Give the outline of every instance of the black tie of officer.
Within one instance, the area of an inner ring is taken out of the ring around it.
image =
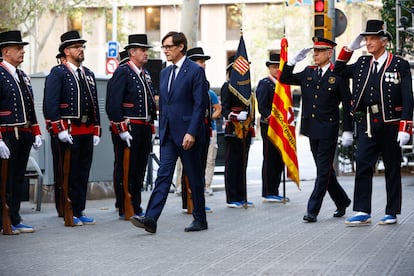
[[[318,79],[320,80],[322,76],[322,70],[320,67],[318,70]]]
[[[378,69],[377,65],[378,67],[378,62],[376,61],[372,62],[374,63],[374,68],[373,73],[376,74],[378,73]]]

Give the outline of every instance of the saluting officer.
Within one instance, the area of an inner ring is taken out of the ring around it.
[[[284,167],[284,163],[280,152],[269,139],[267,134],[269,125],[269,119],[271,115],[274,94],[280,60],[280,54],[270,54],[269,59],[266,63],[269,71],[269,75],[258,82],[256,91],[256,95],[258,103],[258,109],[261,116],[260,119],[260,127],[263,144],[262,182],[262,198],[263,202],[283,202],[283,197],[279,195],[279,188]]]
[[[368,20],[366,24],[366,30],[357,37],[349,46],[342,49],[335,65],[335,72],[345,78],[352,78],[353,84],[352,107],[351,111],[357,123],[357,141],[354,201],[353,209],[356,213],[344,222],[351,226],[366,225],[371,223],[371,205],[373,169],[381,152],[385,168],[385,176],[387,199],[384,217],[378,223],[384,225],[397,223],[397,215],[401,213],[401,205],[402,193],[400,163],[401,159],[401,147],[408,142],[412,133],[413,103],[412,78],[409,63],[401,57],[394,55],[386,50],[387,44],[392,41],[392,37],[385,27],[384,20]],[[346,65],[352,55],[353,51],[362,47],[361,42],[365,39],[367,51],[370,55],[361,56],[354,64]]]
[[[147,43],[147,34],[134,34],[128,36],[128,44],[124,47],[128,54],[130,59],[127,63],[123,64],[115,71],[107,90],[108,96],[107,111],[111,126],[112,133],[117,136],[113,139],[120,139],[123,143],[115,143],[119,146],[117,150],[119,154],[115,154],[115,164],[124,161],[119,158],[126,147],[130,147],[129,174],[129,183],[124,183],[129,189],[135,214],[141,216],[144,214],[141,206],[141,191],[145,175],[146,168],[152,144],[152,135],[154,131],[154,121],[157,117],[156,112],[156,106],[154,98],[154,89],[149,72],[143,67],[148,61],[148,49],[153,47]],[[119,214],[121,218],[125,217],[123,205],[119,201]],[[120,188],[121,183],[117,183],[118,193],[123,194]]]
[[[29,77],[18,67],[24,60],[24,56],[25,52],[24,47],[29,42],[23,42],[20,31],[7,31],[0,34],[0,49],[3,60],[0,64],[0,155],[2,167],[8,162],[7,169],[6,200],[9,207],[9,214],[12,226],[11,234],[34,232],[34,227],[21,223],[21,217],[19,213],[22,195],[25,195],[24,184],[24,176],[32,144],[36,150],[42,145],[41,137],[41,133],[35,112],[33,94],[32,88]],[[2,217],[0,214],[0,229],[2,226]]]
[[[339,105],[342,101],[343,111],[343,127],[344,131],[350,131],[352,127],[350,115],[350,101],[351,95],[347,84],[344,80],[333,73],[333,65],[330,61],[336,43],[325,38],[317,37],[313,37],[313,59],[316,66],[308,66],[301,72],[297,73],[293,73],[294,65],[305,58],[307,53],[312,49],[312,47],[302,49],[295,57],[287,62],[284,67],[280,77],[282,83],[297,85],[301,85],[302,104],[301,133],[309,138],[310,147],[317,169],[317,174],[313,191],[309,199],[307,209],[307,213],[302,219],[308,222],[316,222],[326,191],[329,193],[337,208],[333,215],[335,217],[340,217],[344,215],[346,208],[350,205],[350,200],[345,192],[337,180],[335,171],[333,165],[338,136],[339,126]]]
[[[53,67],[45,82],[44,97],[44,114],[52,139],[56,139],[58,149],[53,154],[60,154],[56,159],[60,163],[59,168],[63,169],[63,154],[66,148],[70,149],[69,194],[73,211],[73,224],[77,226],[96,223],[94,219],[84,214],[86,202],[87,185],[93,156],[93,147],[100,143],[100,118],[96,82],[93,71],[82,65],[86,40],[82,39],[77,31],[69,31],[61,35],[60,40],[59,50],[65,57],[65,63]]]

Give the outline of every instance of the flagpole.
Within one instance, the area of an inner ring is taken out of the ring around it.
[[[285,170],[286,166],[283,166],[283,172],[282,170],[283,180],[283,203],[284,205],[287,201],[286,200],[286,181]]]

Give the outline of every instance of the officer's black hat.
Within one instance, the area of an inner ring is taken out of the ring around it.
[[[133,34],[128,36],[128,44],[123,48],[126,50],[130,49],[131,48],[152,48],[152,46],[148,44],[147,34]]]
[[[125,63],[129,61],[129,56],[127,51],[125,50],[123,51],[121,51],[119,55],[120,55],[120,59],[119,64],[121,64]]]
[[[270,54],[269,59],[266,63],[266,66],[269,67],[269,65],[274,64],[279,64],[280,62],[280,54]]]
[[[0,49],[7,46],[12,45],[26,45],[30,43],[22,41],[21,31],[15,30],[13,31],[8,31],[0,33]]]
[[[86,40],[82,39],[80,36],[79,32],[75,30],[71,30],[61,35],[60,40],[61,38],[61,42],[59,46],[59,52],[63,52],[64,49],[74,44],[80,43],[82,44],[86,42]]]
[[[337,44],[334,42],[328,39],[321,37],[313,37],[312,39],[314,43],[313,48],[316,49],[333,49]]]
[[[56,55],[56,59],[59,59],[65,56],[62,52],[60,52]]]
[[[186,54],[189,59],[193,61],[202,59],[203,60],[209,60],[211,57],[207,55],[205,55],[203,49],[200,47],[194,47],[196,48],[189,49]]]
[[[386,37],[390,41],[392,41],[392,35],[386,30],[386,26],[383,20],[368,20],[366,24],[366,30],[360,34],[363,36],[370,35],[376,35]]]

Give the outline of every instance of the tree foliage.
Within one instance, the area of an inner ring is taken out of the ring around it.
[[[414,0],[401,0],[400,4],[401,17],[404,21],[397,22],[396,15],[396,0],[382,0],[383,4],[383,8],[381,12],[381,16],[387,25],[387,30],[392,34],[393,38],[393,42],[390,49],[393,52],[404,56],[409,55],[414,55],[414,49],[413,51],[414,41],[414,31],[413,27],[412,16],[414,12]],[[397,30],[399,35],[398,46],[398,50],[397,47]]]
[[[58,18],[63,14],[65,14],[69,20],[68,22],[68,29],[74,29],[71,25],[71,18],[78,13],[83,11],[87,7],[110,7],[110,1],[90,0],[0,0],[0,19],[0,32],[11,30],[20,30],[23,37],[32,37],[34,42],[35,52],[40,53],[43,49],[53,29]],[[47,26],[41,26],[42,30],[38,31],[39,26],[37,21],[44,17],[48,17],[50,24]],[[34,64],[30,71],[37,71],[37,68],[39,55],[34,56]]]

